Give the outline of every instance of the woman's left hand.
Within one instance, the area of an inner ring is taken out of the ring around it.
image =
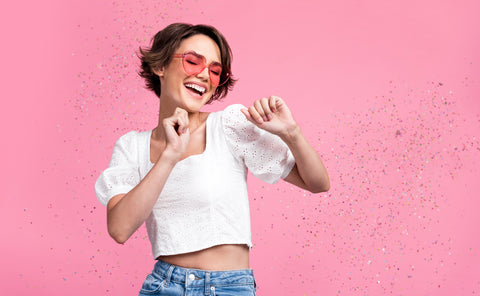
[[[305,138],[300,128],[293,118],[291,112],[284,101],[280,97],[272,96],[269,98],[264,98],[255,101],[253,105],[247,109],[241,110],[248,120],[260,128],[278,136],[287,144],[295,159],[295,165],[289,175],[283,179],[290,183],[315,193],[326,191],[330,189],[330,184],[328,174],[318,154]]]
[[[254,102],[253,105],[246,109],[241,110],[248,120],[260,128],[265,130],[282,138],[285,138],[299,130],[299,126],[294,120],[291,112],[284,101],[279,97],[275,96],[271,96],[268,98],[263,98]]]

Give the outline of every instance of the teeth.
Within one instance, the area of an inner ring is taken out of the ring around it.
[[[195,84],[185,84],[186,87],[192,88],[203,94],[203,92],[204,94],[206,90],[205,88]]]

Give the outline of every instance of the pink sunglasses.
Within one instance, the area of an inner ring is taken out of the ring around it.
[[[212,85],[216,87],[224,84],[228,81],[229,77],[228,71],[223,71],[223,68],[221,64],[217,62],[213,62],[206,66],[206,59],[204,56],[200,55],[193,51],[189,51],[182,54],[178,53],[173,55],[174,58],[182,58],[182,62],[184,70],[188,76],[196,75],[200,73],[208,66],[209,79],[210,78]]]

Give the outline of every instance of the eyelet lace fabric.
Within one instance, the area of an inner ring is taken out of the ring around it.
[[[101,173],[95,184],[95,189],[96,195],[101,204],[106,206],[108,202],[113,196],[124,193],[127,193],[137,185],[140,181],[139,165],[137,149],[137,140],[140,133],[135,131],[132,131],[120,137],[115,144],[109,166],[106,170]]]
[[[192,252],[222,244],[245,244],[252,248],[248,195],[246,178],[248,169],[257,177],[269,183],[274,183],[287,176],[295,163],[293,156],[286,145],[280,138],[260,129],[248,121],[241,112],[242,105],[231,105],[223,111],[212,113],[208,117],[206,125],[206,147],[204,153],[191,156],[177,163],[171,172],[153,209],[146,221],[146,225],[154,257]],[[95,185],[96,194],[102,204],[106,205],[111,197],[121,193],[127,193],[141,181],[153,166],[150,162],[150,143],[151,131],[141,132],[132,131],[123,136],[116,142],[109,167],[101,173]]]
[[[284,178],[289,174],[295,163],[293,156],[287,145],[277,136],[267,132],[259,128],[247,120],[243,113],[240,111],[244,106],[238,104],[229,106],[225,109],[223,117],[223,122],[226,139],[233,154],[245,164],[254,176],[268,183],[273,184],[277,182],[280,178]]]

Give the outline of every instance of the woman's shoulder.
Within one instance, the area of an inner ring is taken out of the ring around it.
[[[140,132],[142,131],[132,130],[120,136],[117,141],[126,142],[134,140],[140,137],[145,133],[149,131]]]
[[[223,110],[220,110],[209,113],[212,114],[217,114],[221,115],[225,113],[234,112],[240,112],[241,109],[246,108],[244,105],[237,103],[236,104],[232,104],[225,107],[224,108]]]
[[[240,110],[242,109],[246,109],[245,105],[239,104],[233,104],[226,107],[222,110],[215,112],[214,111],[214,116],[217,116],[222,122],[233,120],[241,120],[245,117],[244,116]]]
[[[226,107],[226,108],[222,111],[226,113],[233,112],[240,112],[241,109],[245,109],[247,108],[243,105],[238,103],[234,104],[232,104]]]
[[[143,143],[146,138],[150,136],[151,132],[151,130],[143,131],[132,130],[120,136],[116,142],[116,145],[127,147],[137,146],[139,144]]]
[[[209,127],[228,135],[237,130],[242,130],[248,126],[248,121],[240,110],[246,107],[240,104],[239,104],[233,104],[226,107],[222,110],[210,113],[208,121],[211,126]]]

